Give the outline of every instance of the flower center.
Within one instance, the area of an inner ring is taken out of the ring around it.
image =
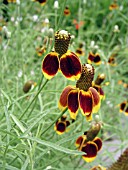
[[[60,57],[67,52],[70,41],[71,38],[70,33],[66,32],[68,31],[62,30],[61,31],[57,31],[55,34],[55,43],[54,47],[56,52],[59,53],[59,57]]]
[[[87,91],[89,88],[90,87],[92,86],[92,82],[94,77],[94,67],[92,65],[88,64],[84,64],[83,66],[82,64],[82,71],[81,76],[77,82],[76,85],[76,87],[80,89],[81,90]]]

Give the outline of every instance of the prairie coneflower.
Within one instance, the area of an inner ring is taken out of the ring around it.
[[[112,3],[109,7],[109,10],[115,10],[119,8],[118,4],[116,2]]]
[[[76,87],[70,85],[64,88],[64,89],[62,92],[60,97],[58,107],[59,105],[60,110],[63,110],[68,107],[69,112],[72,119],[76,119],[78,112],[79,107],[81,111],[88,121],[92,119],[92,113],[97,113],[100,107],[100,97],[97,91],[92,87],[92,83],[94,75],[94,67],[89,64],[84,64],[82,67],[82,71],[81,76],[77,82],[76,83]]]
[[[66,6],[64,10],[64,14],[65,16],[69,16],[70,14],[70,10],[68,6]]]
[[[111,66],[116,66],[117,65],[116,61],[115,54],[114,54],[110,56],[108,60],[108,64]]]
[[[89,52],[88,58],[87,62],[90,64],[95,63],[96,65],[100,65],[101,63],[101,58],[99,54],[97,53],[95,54],[91,52]]]
[[[56,133],[60,135],[69,130],[67,128],[70,124],[71,123],[67,120],[65,119],[67,119],[66,115],[63,115],[55,124],[54,129],[56,132]]]
[[[42,53],[43,55],[46,51],[46,47],[44,46],[40,47],[38,47],[36,48],[36,52],[38,56],[42,56]]]
[[[80,43],[78,48],[76,49],[76,53],[78,57],[83,56],[84,55],[83,44],[84,43]]]
[[[67,31],[63,30],[60,31],[57,31],[55,34],[55,43],[54,45],[55,51],[53,51],[46,55],[42,63],[42,71],[44,75],[47,79],[50,79],[54,77],[59,70],[61,71],[64,76],[68,79],[73,80],[79,79],[81,72],[81,65],[80,61],[78,57],[75,53],[68,51],[67,52],[71,36],[70,35]]]
[[[98,137],[97,136],[100,130],[100,124],[98,123],[96,123],[92,125],[90,129],[86,132],[85,131],[84,135],[78,137],[75,143],[75,144],[78,149],[78,150],[82,151],[86,153],[85,155],[82,155],[82,158],[87,162],[91,162],[96,158],[97,154],[97,153],[102,147],[102,140]]]

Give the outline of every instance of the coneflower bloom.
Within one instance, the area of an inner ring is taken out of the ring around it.
[[[70,10],[68,6],[66,6],[64,10],[64,14],[65,16],[69,16],[70,14]]]
[[[58,30],[55,34],[55,46],[54,44],[55,51],[53,51],[46,55],[42,63],[42,71],[44,75],[47,79],[50,79],[54,77],[59,70],[61,71],[64,76],[68,79],[72,80],[76,80],[79,79],[81,72],[81,64],[79,59],[77,55],[74,53],[70,51],[68,51],[67,52],[71,37],[69,33],[67,31],[63,30],[59,31]]]
[[[37,55],[40,57],[46,52],[46,47],[44,46],[40,47],[37,47],[36,50]]]
[[[86,153],[85,155],[82,155],[82,158],[87,162],[91,162],[96,158],[97,154],[97,153],[102,147],[102,140],[98,137],[97,136],[99,132],[101,127],[100,123],[94,123],[88,131],[84,133],[84,135],[78,137],[75,143],[75,144],[78,149],[78,150],[82,151]]]
[[[115,10],[119,8],[118,4],[116,2],[112,3],[109,7],[109,10]]]
[[[78,113],[79,108],[88,121],[92,119],[92,113],[97,113],[100,107],[100,97],[97,91],[92,87],[92,83],[94,75],[94,69],[92,65],[88,64],[84,64],[82,67],[82,71],[81,76],[77,82],[75,87],[70,85],[64,88],[64,89],[62,92],[60,97],[58,107],[59,105],[60,110],[63,110],[68,107],[69,112],[72,119],[76,119],[76,117]]]
[[[108,64],[112,66],[116,66],[117,65],[116,61],[115,54],[111,55],[108,59]]]
[[[100,65],[101,63],[101,58],[99,54],[97,53],[95,54],[91,52],[90,51],[88,57],[87,62],[90,64],[95,63],[96,65]]]
[[[80,43],[78,48],[76,49],[76,53],[78,57],[83,56],[84,55],[83,44],[84,43]]]
[[[54,129],[56,132],[56,133],[60,135],[69,130],[69,129],[66,128],[70,125],[70,123],[67,119],[66,121],[67,118],[64,114],[55,124]]]

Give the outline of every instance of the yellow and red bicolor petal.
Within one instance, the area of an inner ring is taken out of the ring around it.
[[[76,54],[72,52],[68,51],[68,52],[62,55],[60,59],[60,68],[63,74],[67,79],[74,80],[78,80],[80,78],[81,70],[82,69],[80,61]]]
[[[76,119],[76,117],[78,113],[79,106],[78,97],[78,90],[76,89],[77,90],[73,90],[69,92],[68,97],[68,108],[70,115],[70,116],[72,119]]]
[[[80,147],[84,139],[83,136],[79,136],[76,141],[75,144],[76,147]]]
[[[81,111],[84,116],[89,115],[90,115],[91,111],[92,113],[93,103],[92,96],[90,92],[88,90],[87,92],[82,90],[80,90],[79,93],[79,106]]]
[[[81,135],[83,136],[78,137],[75,143],[76,147],[79,148],[80,151],[82,147],[86,145],[87,140],[85,139],[87,139],[86,135]]]
[[[98,137],[97,137],[92,141],[97,145],[98,151],[102,148],[102,140]]]
[[[91,121],[92,119],[92,112],[88,115],[86,115],[86,119],[87,121]]]
[[[88,56],[88,59],[87,61],[90,65],[94,60],[95,56],[91,51]]]
[[[103,89],[100,87],[102,86],[96,85],[94,83],[93,88],[95,88],[96,89],[100,96],[100,99],[105,99],[105,95]]]
[[[62,92],[60,97],[58,105],[59,109],[63,111],[67,106],[67,101],[69,92],[74,89],[74,87],[69,85],[70,86],[65,87]]]
[[[82,154],[83,159],[87,162],[92,162],[96,157],[98,149],[96,144],[94,142],[90,141],[88,142],[87,142],[85,146],[81,148],[83,149],[81,151],[85,152],[87,154],[83,155]]]
[[[61,121],[57,121],[54,127],[54,131],[55,130],[57,134],[61,135],[62,134],[66,131],[66,123]]]
[[[97,90],[92,87],[90,87],[89,90],[91,92],[93,104],[93,108],[92,112],[95,113],[97,113],[100,107],[101,102],[100,97],[97,91]]]
[[[65,122],[66,123],[66,127],[70,125],[70,123],[67,119]]]
[[[101,59],[99,55],[100,54],[95,54],[94,60],[93,60],[96,65],[100,65],[101,63]]]
[[[42,71],[44,75],[47,79],[49,79],[53,78],[58,71],[59,69],[59,62],[58,53],[54,52],[50,52],[50,53],[46,55],[42,63]]]
[[[120,112],[123,112],[125,110],[126,106],[126,101],[125,101],[121,103],[120,106]]]

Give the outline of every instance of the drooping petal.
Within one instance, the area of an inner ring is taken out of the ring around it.
[[[91,114],[93,105],[92,96],[90,92],[88,90],[87,92],[82,90],[80,90],[79,95],[79,103],[80,109],[82,113],[84,116],[89,115]]]
[[[126,101],[125,101],[121,103],[120,106],[120,112],[123,112],[125,110],[126,106]]]
[[[76,117],[78,113],[79,106],[78,99],[78,90],[77,89],[75,90],[70,91],[69,95],[68,96],[68,108],[70,115],[70,116],[72,119],[76,119]]]
[[[82,150],[80,150],[86,153],[86,154],[82,156],[85,161],[87,162],[91,162],[96,158],[97,152],[98,149],[96,144],[94,142],[90,141],[88,142],[87,143],[83,148],[82,146]]]
[[[91,121],[92,119],[92,112],[88,115],[86,115],[86,119],[87,121]]]
[[[103,89],[100,87],[102,86],[96,85],[94,83],[93,88],[95,88],[96,89],[100,96],[100,99],[105,99],[105,95]]]
[[[128,115],[128,106],[127,106],[124,113],[127,117]]]
[[[76,141],[75,143],[76,147],[80,147],[81,143],[82,145],[83,140],[83,136],[79,136]]]
[[[55,130],[57,134],[61,135],[62,134],[66,131],[66,123],[61,121],[60,121],[56,122],[56,123],[54,127],[54,131]]]
[[[53,78],[58,71],[59,67],[59,62],[58,53],[54,52],[50,52],[50,53],[46,55],[42,63],[42,71],[44,75],[47,79],[49,79]]]
[[[97,146],[98,148],[98,152],[102,147],[102,140],[98,137],[96,137],[93,141]]]
[[[81,64],[79,59],[73,52],[69,52],[68,50],[68,52],[62,55],[60,59],[60,68],[63,74],[66,78],[71,80],[75,80],[79,79],[81,72]]]
[[[77,139],[75,143],[76,147],[77,147],[81,150],[82,147],[86,145],[87,140],[85,139],[87,139],[86,135],[81,135],[83,136],[79,136]]]
[[[61,94],[58,104],[59,109],[63,111],[67,106],[67,98],[70,91],[74,89],[74,87],[72,86],[68,86],[64,88]]]
[[[89,90],[91,93],[93,101],[93,108],[92,112],[95,113],[97,113],[100,107],[101,101],[100,102],[100,97],[97,91],[95,91],[97,90],[92,87],[90,87]]]

